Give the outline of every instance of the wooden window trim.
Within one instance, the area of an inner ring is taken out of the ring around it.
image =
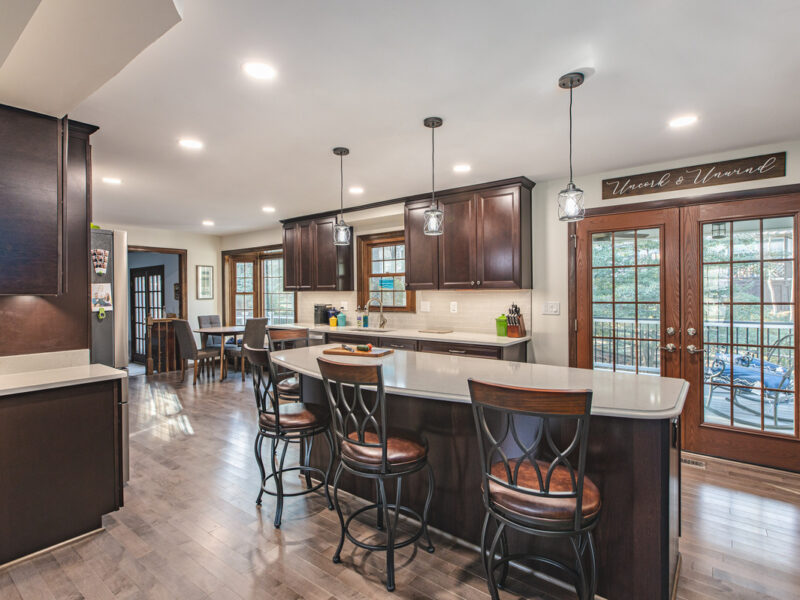
[[[403,230],[382,233],[357,236],[357,306],[364,306],[369,299],[369,284],[368,279],[371,272],[369,265],[371,258],[371,247],[378,245],[396,243],[405,243],[405,235]],[[403,312],[416,313],[416,300],[415,291],[406,289],[406,307],[384,307],[384,312]],[[374,304],[369,307],[370,312],[379,311],[379,307]]]
[[[222,307],[221,313],[226,324],[235,323],[235,305],[233,301],[235,286],[235,271],[232,267],[234,262],[240,262],[251,261],[255,262],[254,269],[254,317],[261,317],[264,313],[261,269],[262,260],[266,258],[276,258],[283,257],[283,249],[281,244],[222,251],[223,282]],[[297,294],[294,290],[294,309],[295,321],[298,316]]]

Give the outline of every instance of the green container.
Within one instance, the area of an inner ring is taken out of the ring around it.
[[[507,336],[507,318],[505,314],[503,314],[496,318],[496,328],[497,336]]]

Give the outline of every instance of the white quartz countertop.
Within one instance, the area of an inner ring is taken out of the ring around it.
[[[10,374],[0,375],[0,396],[4,396],[61,387],[71,386],[108,380],[121,379],[127,376],[125,371],[120,370],[99,364],[89,364],[87,365],[73,366],[51,369],[44,369],[27,371]]]
[[[592,415],[646,419],[669,419],[679,417],[688,391],[688,383],[682,379],[620,373],[546,365],[396,350],[393,354],[378,358],[324,355],[329,359],[352,364],[382,363],[385,389],[388,393],[465,403],[470,402],[467,382],[470,377],[477,380],[516,386],[557,389],[589,389],[593,391]],[[321,345],[273,353],[272,358],[281,365],[303,374],[320,378],[317,360],[323,349],[339,345]]]
[[[338,333],[352,335],[359,335],[420,340],[440,341],[450,343],[470,343],[497,346],[510,346],[531,340],[530,334],[519,338],[512,338],[485,333],[453,331],[452,333],[424,333],[417,329],[404,329],[388,327],[384,330],[377,328],[358,328],[354,326],[336,327],[306,323],[296,323],[291,326],[307,328],[310,332],[323,333]]]

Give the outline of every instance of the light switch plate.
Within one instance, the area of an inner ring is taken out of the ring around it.
[[[346,311],[349,309],[347,301],[343,301],[341,304],[341,308]]]
[[[454,301],[450,303],[450,312],[453,313],[457,313],[458,311],[458,303]]]
[[[542,313],[544,315],[560,315],[560,302],[556,301],[548,301],[543,304],[543,308]]]
[[[421,301],[420,304],[420,312],[430,312],[431,308],[430,301]]]

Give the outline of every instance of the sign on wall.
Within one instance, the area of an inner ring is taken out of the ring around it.
[[[602,180],[602,199],[622,198],[647,194],[673,191],[785,176],[786,170],[786,152],[776,153],[686,167],[681,167],[667,170]]]

